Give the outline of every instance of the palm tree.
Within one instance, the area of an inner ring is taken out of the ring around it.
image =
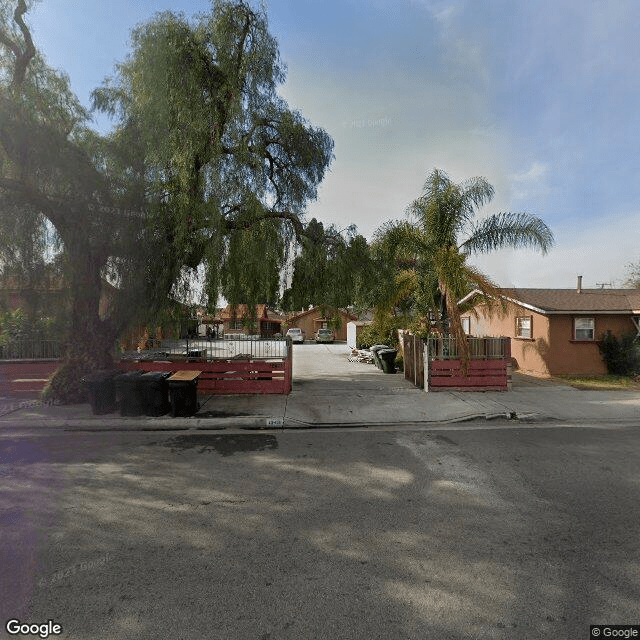
[[[486,276],[466,261],[470,255],[509,247],[538,249],[544,254],[553,246],[554,238],[550,229],[539,217],[524,213],[503,212],[491,215],[479,221],[473,221],[478,208],[491,201],[495,191],[485,178],[477,177],[456,185],[442,170],[434,169],[427,178],[422,193],[407,209],[409,220],[389,222],[377,231],[375,241],[387,255],[392,255],[405,270],[408,266],[416,272],[416,299],[423,311],[429,309],[434,312],[444,330],[458,338],[465,360],[468,354],[457,301],[475,287],[489,299],[497,299],[496,285]]]

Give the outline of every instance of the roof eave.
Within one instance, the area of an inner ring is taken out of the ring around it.
[[[542,309],[516,299],[506,296],[502,295],[501,298],[508,301],[538,313],[546,314],[551,312],[548,310]],[[477,295],[483,295],[487,297],[492,297],[494,296],[489,296],[478,289],[475,289],[464,297],[458,302],[458,306],[465,303]]]

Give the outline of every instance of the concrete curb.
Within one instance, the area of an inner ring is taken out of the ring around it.
[[[93,417],[82,419],[58,419],[52,418],[39,420],[37,419],[12,422],[0,421],[0,427],[19,428],[40,428],[82,431],[163,431],[196,429],[201,430],[221,430],[229,428],[277,428],[282,426],[282,419],[269,416],[239,416],[237,417],[211,418],[143,418],[122,417],[118,418],[103,418]],[[267,424],[275,420],[278,424]]]
[[[102,418],[93,416],[85,419],[37,419],[11,422],[0,420],[0,428],[50,429],[89,432],[105,432],[197,430],[214,430],[237,429],[260,430],[268,429],[277,430],[289,429],[358,428],[389,426],[425,426],[441,424],[451,424],[475,421],[507,420],[513,423],[520,421],[519,417],[503,412],[487,414],[487,413],[468,413],[454,418],[445,418],[437,420],[404,420],[388,421],[310,422],[289,418],[275,418],[271,416],[246,416],[211,418],[192,417],[188,418],[158,418],[136,417]],[[536,421],[532,416],[526,416],[526,422]]]
[[[592,418],[572,419],[535,415],[525,415],[511,418],[504,414],[491,414],[477,413],[455,418],[438,420],[422,421],[409,420],[392,422],[306,423],[299,421],[288,420],[279,426],[267,425],[264,417],[213,418],[197,419],[190,418],[165,420],[160,424],[151,420],[143,422],[132,420],[128,423],[113,420],[109,421],[94,420],[92,424],[78,420],[54,420],[25,422],[21,424],[9,424],[0,422],[0,430],[13,431],[24,429],[47,429],[71,432],[107,432],[112,433],[194,431],[223,431],[227,430],[231,433],[244,430],[256,430],[273,432],[333,429],[370,429],[375,430],[383,428],[428,429],[452,428],[471,429],[498,428],[507,425],[513,428],[537,428],[543,423],[542,427],[556,428],[561,427],[605,429],[619,427],[640,427],[636,419],[602,419],[594,422]]]
[[[385,421],[375,422],[377,421],[358,422],[354,421],[348,422],[321,422],[309,423],[294,419],[286,418],[284,428],[294,429],[309,428],[307,429],[319,428],[355,428],[389,426],[405,426],[416,425],[421,426],[443,424],[452,424],[480,420],[488,421],[501,419],[516,423],[518,418],[508,413],[497,413],[493,414],[479,413],[473,413],[453,418],[446,418],[435,420],[394,420],[393,422]]]

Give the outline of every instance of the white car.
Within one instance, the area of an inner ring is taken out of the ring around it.
[[[315,339],[316,343],[333,343],[335,338],[333,330],[328,328],[319,328],[315,335]]]
[[[288,329],[286,335],[291,338],[293,343],[304,343],[305,337],[305,332],[301,329],[296,327]]]

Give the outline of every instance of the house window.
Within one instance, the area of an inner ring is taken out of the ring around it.
[[[230,321],[229,326],[230,326],[230,330],[243,330],[243,321],[241,320],[238,320],[234,321]]]
[[[516,338],[532,339],[532,316],[524,316],[522,317],[516,317]]]
[[[595,332],[595,322],[594,318],[574,318],[574,339],[577,341],[593,341]]]
[[[466,335],[470,335],[470,317],[462,317],[461,319],[462,323],[462,327],[464,332]]]
[[[261,332],[264,334],[272,335],[280,331],[280,323],[274,322],[262,322],[261,328]]]

